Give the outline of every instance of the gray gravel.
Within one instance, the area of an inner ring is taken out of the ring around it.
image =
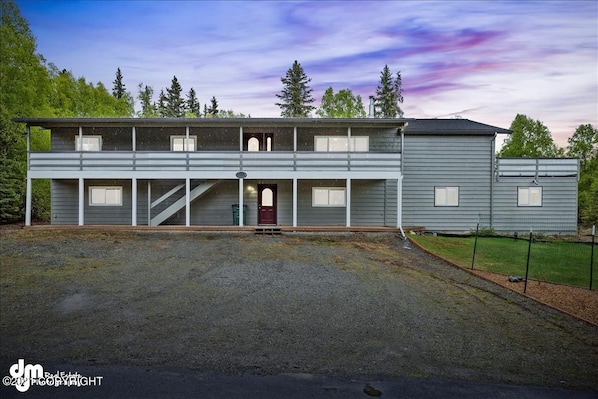
[[[295,374],[340,376],[415,377],[598,390],[598,329],[447,265],[414,248],[407,248],[399,236],[380,234],[286,234],[280,237],[225,233],[151,232],[43,231],[2,231],[0,288],[1,375],[7,375],[8,366],[20,358],[45,364],[69,364],[84,367],[110,365],[192,370],[203,373],[268,375]]]

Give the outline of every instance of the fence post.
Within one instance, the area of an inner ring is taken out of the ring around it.
[[[479,227],[480,222],[479,221],[479,217],[478,220],[476,227],[476,232],[474,242],[474,246],[472,260],[471,267],[472,271],[474,269],[474,265],[476,252],[477,243]]]
[[[530,259],[531,246],[532,242],[533,235],[532,228],[530,228],[529,242],[528,247],[527,260],[526,265],[526,269],[524,285],[524,291],[522,292],[526,293],[527,283],[528,279],[528,275]]]
[[[592,228],[592,238],[591,251],[590,270],[590,280],[589,289],[592,290],[593,272],[594,249],[595,243],[595,225],[593,225]]]

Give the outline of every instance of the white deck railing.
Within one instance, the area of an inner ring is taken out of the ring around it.
[[[401,166],[401,153],[320,152],[191,152],[104,152],[29,152],[29,171],[88,171],[92,170],[113,171],[252,171],[260,170],[293,171],[311,171],[315,170],[330,171],[399,171]]]
[[[536,177],[577,176],[579,173],[579,163],[578,159],[570,158],[555,159],[532,158],[497,158],[496,172],[499,177]]]

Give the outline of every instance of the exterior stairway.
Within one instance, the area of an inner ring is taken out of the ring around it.
[[[185,194],[183,196],[151,219],[150,226],[158,226],[172,216],[185,207],[186,203]],[[198,198],[220,182],[219,180],[215,181],[206,181],[201,183],[190,191],[190,197],[189,201],[191,202]],[[166,197],[173,195],[185,186],[180,184],[160,199],[153,204],[155,204]]]

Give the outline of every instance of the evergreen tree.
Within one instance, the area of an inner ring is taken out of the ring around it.
[[[316,100],[311,96],[312,90],[308,85],[312,78],[308,78],[301,65],[295,60],[291,68],[287,71],[286,76],[280,79],[284,86],[280,94],[275,94],[282,102],[274,104],[281,108],[281,116],[286,117],[309,117],[310,112],[316,108],[310,104]]]
[[[218,117],[219,112],[218,109],[218,103],[214,95],[211,99],[211,104],[209,108],[207,108],[206,113],[207,113],[207,117],[211,117],[214,118]]]
[[[143,83],[139,83],[138,88],[138,98],[140,102],[141,106],[141,110],[138,116],[145,118],[157,117],[157,112],[156,105],[152,101],[153,94],[154,92],[152,87],[147,85],[143,85]]]
[[[564,155],[564,151],[554,144],[550,131],[541,121],[532,119],[518,113],[510,127],[513,132],[505,142],[499,153],[499,157],[559,157]]]
[[[158,115],[161,117],[166,117],[168,116],[167,105],[167,98],[165,94],[163,88],[160,92],[159,96],[158,107]]]
[[[116,77],[113,83],[113,88],[112,93],[115,98],[119,99],[123,97],[126,93],[125,85],[124,84],[122,80],[123,78],[120,68],[117,68],[116,75]]]
[[[402,118],[404,114],[398,103],[403,103],[402,88],[402,80],[400,71],[396,73],[396,78],[393,77],[388,66],[386,64],[381,73],[380,81],[376,91],[376,96],[374,97],[375,111],[375,117],[382,118]]]
[[[171,82],[170,88],[167,88],[166,103],[166,117],[182,117],[185,115],[184,102],[182,95],[182,88],[177,79],[175,75]]]
[[[316,111],[317,115],[323,118],[362,118],[366,117],[365,109],[360,95],[354,96],[351,90],[347,89],[343,89],[335,94],[333,88],[329,87],[325,92],[322,98],[320,107]]]
[[[186,112],[186,116],[195,118],[199,118],[201,116],[200,105],[195,91],[192,87],[188,92],[185,104]]]

